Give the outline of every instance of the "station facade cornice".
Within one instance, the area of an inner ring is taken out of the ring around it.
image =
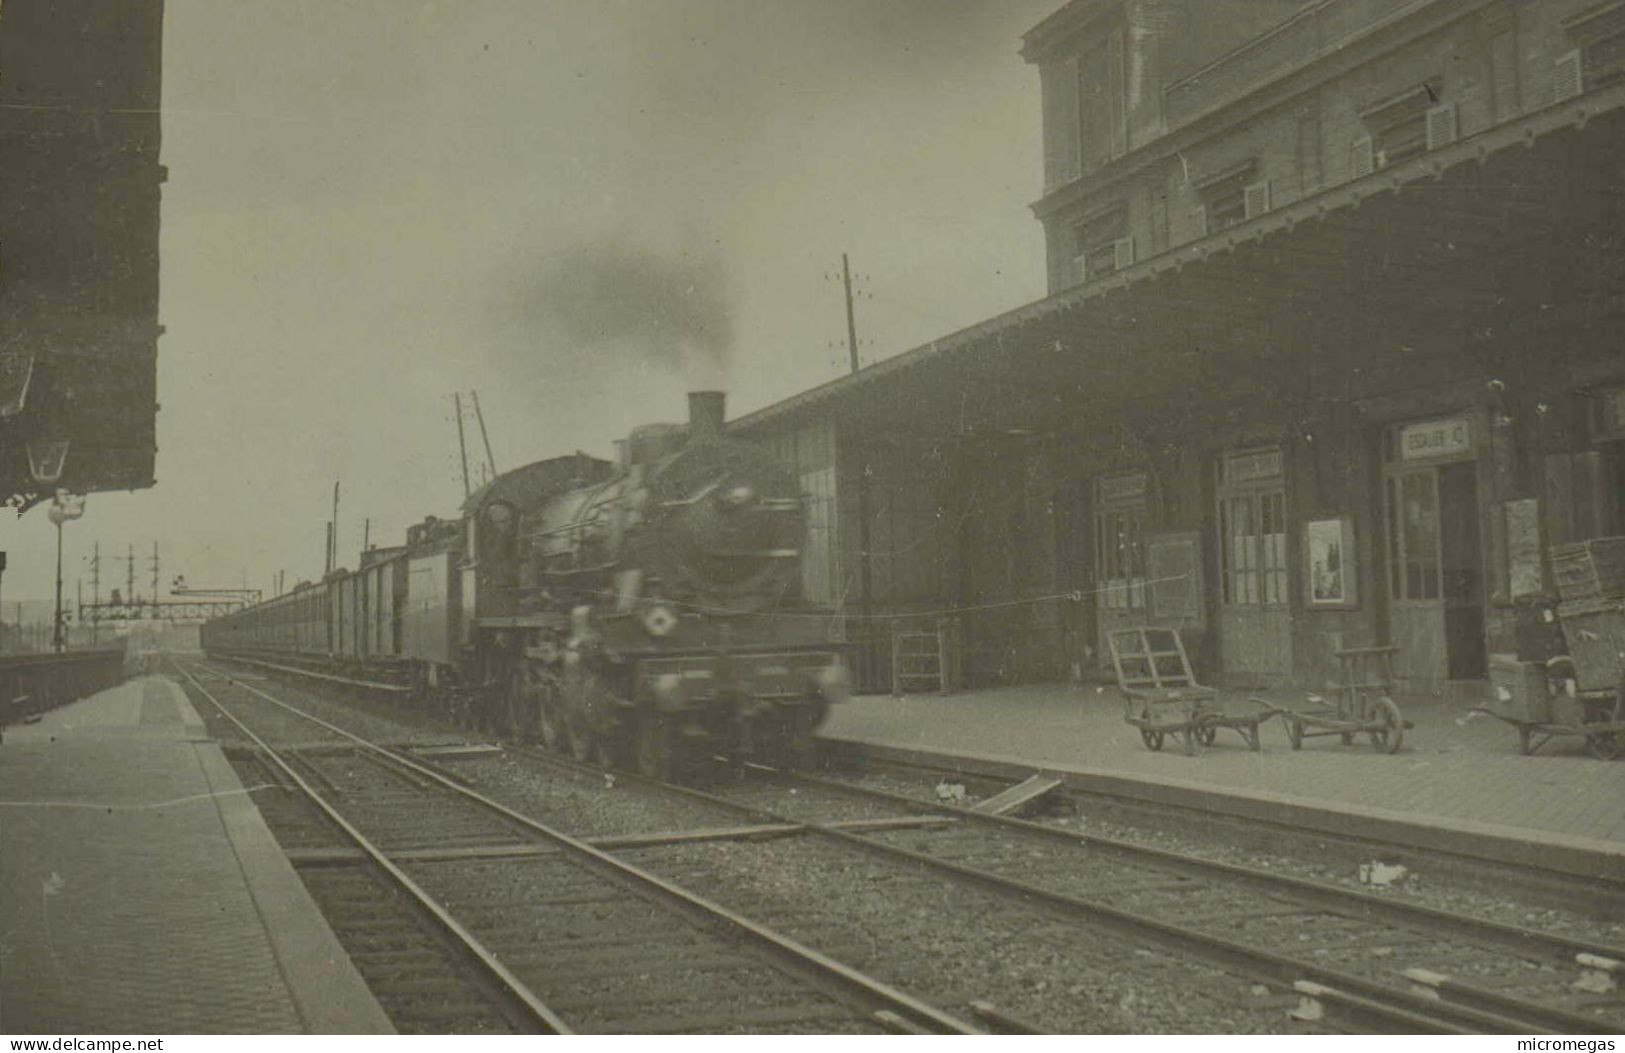
[[[1177,164],[1181,156],[1198,145],[1223,136],[1236,127],[1349,74],[1384,54],[1405,46],[1420,36],[1437,32],[1502,0],[1416,0],[1378,22],[1330,43],[1286,68],[1276,70],[1233,95],[1222,95],[1212,105],[1183,120],[1162,134],[1096,169],[1048,190],[1028,207],[1040,221],[1110,192],[1168,164]],[[1255,39],[1197,71],[1163,87],[1165,96],[1198,84],[1299,21],[1319,15],[1324,9],[1349,0],[1323,0],[1263,37]]]

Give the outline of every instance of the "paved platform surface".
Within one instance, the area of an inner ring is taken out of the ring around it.
[[[392,1029],[277,844],[224,756],[177,685],[164,677],[144,677],[49,713],[37,724],[7,727],[0,751],[0,1032],[20,1034],[388,1033]]]
[[[1446,828],[1480,829],[1506,836],[1625,855],[1625,762],[1592,759],[1579,737],[1554,740],[1533,757],[1520,754],[1515,728],[1492,718],[1468,713],[1470,707],[1429,700],[1399,699],[1405,718],[1414,722],[1397,754],[1378,754],[1363,737],[1346,747],[1335,737],[1306,740],[1301,751],[1292,751],[1279,718],[1262,725],[1262,752],[1252,753],[1238,734],[1220,730],[1216,744],[1188,757],[1178,750],[1148,751],[1136,729],[1126,723],[1116,687],[1049,685],[901,698],[863,696],[833,708],[822,737],[1078,770],[1386,816]],[[1303,709],[1302,694],[1274,696],[1280,704]]]

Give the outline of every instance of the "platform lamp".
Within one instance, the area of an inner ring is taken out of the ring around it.
[[[77,519],[84,515],[84,495],[73,495],[64,490],[58,490],[47,513],[49,519],[55,525],[57,534],[56,560],[55,600],[52,643],[54,652],[61,653],[64,649],[62,601],[62,526],[65,521]]]

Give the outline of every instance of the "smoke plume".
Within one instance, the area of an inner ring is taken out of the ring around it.
[[[732,333],[722,269],[716,261],[685,254],[661,254],[619,243],[586,245],[562,254],[537,274],[533,285],[523,291],[525,314],[571,346],[572,358],[587,353],[596,360],[608,356],[645,362],[697,382],[712,383],[726,371]]]

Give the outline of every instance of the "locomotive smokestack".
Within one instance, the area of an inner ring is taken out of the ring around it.
[[[689,393],[689,442],[694,443],[714,442],[721,439],[725,420],[725,391],[698,391]]]

